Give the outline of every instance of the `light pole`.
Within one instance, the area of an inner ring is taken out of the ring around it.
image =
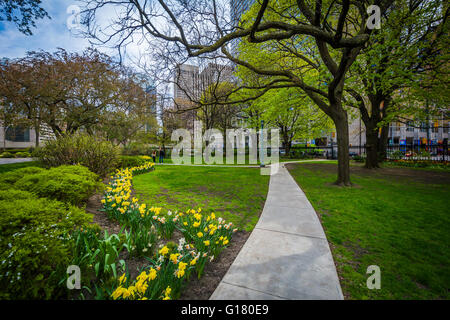
[[[264,162],[264,155],[263,153],[264,147],[263,130],[264,122],[265,121],[261,120],[260,141],[260,167],[265,167]]]

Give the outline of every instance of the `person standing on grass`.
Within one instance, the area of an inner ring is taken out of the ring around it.
[[[164,157],[165,153],[164,155],[164,151],[161,146],[159,149],[159,163],[163,163]]]
[[[155,150],[157,149],[153,150],[152,155],[151,154],[153,161],[153,163],[156,163],[156,157],[157,151]]]

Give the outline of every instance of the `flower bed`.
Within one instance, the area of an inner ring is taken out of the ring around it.
[[[449,167],[449,163],[448,161],[442,162],[444,161],[423,160],[408,160],[401,159],[397,160],[394,160],[386,161],[387,164],[392,165],[404,167],[426,168],[435,168],[448,169]]]
[[[133,256],[147,256],[150,264],[143,268],[135,279],[130,279],[128,269],[119,277],[113,275],[113,283],[110,295],[113,299],[175,299],[179,297],[184,284],[194,272],[200,278],[206,263],[217,257],[230,241],[233,234],[232,223],[227,223],[222,219],[216,217],[214,213],[206,214],[200,209],[190,209],[185,212],[173,212],[154,207],[147,208],[145,203],[140,204],[138,199],[132,196],[132,181],[133,175],[149,172],[154,168],[152,163],[148,163],[142,166],[119,170],[112,178],[102,199],[103,209],[109,217],[119,222],[126,230],[124,234],[124,247]],[[158,238],[170,239],[176,229],[184,236],[176,244],[172,242],[158,245]]]

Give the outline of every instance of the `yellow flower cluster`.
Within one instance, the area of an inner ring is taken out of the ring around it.
[[[141,227],[151,229],[167,239],[171,237],[173,230],[178,228],[189,243],[183,238],[177,250],[168,245],[159,247],[157,259],[148,272],[143,271],[129,286],[125,285],[126,279],[125,274],[120,277],[118,286],[110,296],[114,299],[172,299],[172,294],[177,295],[183,281],[188,278],[191,271],[195,269],[199,278],[208,259],[212,261],[229,242],[232,233],[238,229],[231,230],[232,223],[226,224],[224,220],[216,217],[215,213],[205,214],[200,207],[196,210],[190,209],[184,212],[163,212],[161,207],[154,207],[148,208],[145,203],[140,204],[137,198],[132,197],[132,182],[133,174],[146,172],[152,169],[154,163],[147,163],[146,165],[118,171],[106,189],[105,197],[102,201],[106,212],[121,223],[137,223]],[[158,282],[153,280],[158,277]]]
[[[180,278],[184,276],[186,267],[187,265],[188,264],[184,262],[180,262],[178,266],[178,268],[176,272],[177,279],[178,278]]]
[[[163,299],[164,300],[170,300],[171,298],[170,299],[171,289],[169,285],[165,290],[164,292],[165,296]]]
[[[152,268],[147,273],[144,271],[136,278],[137,282],[133,285],[127,288],[123,286],[123,285],[126,280],[125,273],[119,279],[119,285],[111,295],[111,296],[115,301],[119,298],[127,299],[129,298],[141,300],[146,300],[148,299],[145,295],[149,285],[149,281],[155,280],[157,276],[157,271]]]

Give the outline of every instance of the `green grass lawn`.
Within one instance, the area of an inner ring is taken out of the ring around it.
[[[15,170],[20,168],[29,167],[40,167],[41,165],[39,161],[30,161],[28,162],[22,162],[18,163],[4,164],[0,165],[0,173],[3,173]]]
[[[327,163],[289,164],[290,171],[309,199],[320,216],[337,265],[342,287],[346,298],[355,299],[450,299],[450,277],[450,234],[450,199],[450,173],[402,168],[387,168],[373,171],[358,167],[352,167],[352,181],[356,186],[349,188],[338,187],[331,184],[336,178],[336,165]],[[381,270],[381,290],[368,290],[366,284],[367,277],[366,272],[368,265],[378,265]]]
[[[158,165],[154,172],[133,177],[133,187],[137,194],[138,198],[145,202],[149,206],[163,207],[173,211],[180,211],[200,207],[207,212],[212,212],[230,222],[242,230],[251,231],[257,222],[262,211],[267,194],[268,188],[269,176],[261,176],[259,168],[224,168],[220,167],[164,166]]]
[[[248,156],[246,156],[245,159],[245,163],[241,164],[235,163],[228,164],[225,157],[223,160],[223,163],[221,164],[214,163],[213,165],[232,165],[259,166],[260,162],[259,160],[255,163],[248,163],[250,162]],[[280,157],[279,162],[302,161],[307,159]],[[172,164],[173,162],[171,158],[170,157],[164,159],[164,163],[168,164]],[[194,165],[194,157],[191,157],[191,162],[190,164]],[[203,158],[201,166],[206,164],[206,163]],[[159,163],[159,159],[157,156],[156,161],[156,163]],[[269,162],[265,162],[265,164],[270,164],[270,160]],[[235,157],[234,161],[237,162],[237,158]]]

